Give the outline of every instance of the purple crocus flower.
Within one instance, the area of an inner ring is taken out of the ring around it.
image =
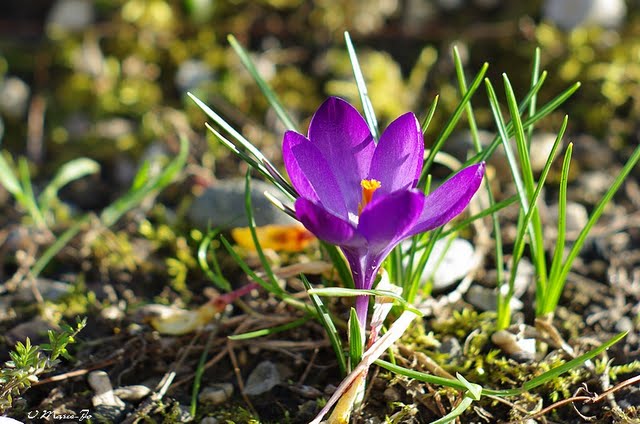
[[[285,132],[283,143],[283,160],[292,184],[300,195],[295,202],[295,215],[308,230],[322,240],[340,247],[349,263],[356,288],[370,289],[384,259],[397,244],[408,237],[442,226],[461,212],[467,205],[479,187],[484,174],[484,163],[466,167],[426,197],[416,186],[423,166],[424,144],[420,125],[413,113],[406,113],[390,124],[376,144],[364,119],[354,107],[342,99],[331,97],[322,104],[311,120],[307,137],[293,131]],[[368,297],[359,295],[356,299],[356,311],[362,327],[366,327]]]

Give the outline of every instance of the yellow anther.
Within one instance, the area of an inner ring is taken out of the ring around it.
[[[366,205],[370,202],[375,191],[381,187],[380,181],[373,179],[366,179],[361,181],[362,193],[362,199],[359,205],[358,214],[360,214]]]

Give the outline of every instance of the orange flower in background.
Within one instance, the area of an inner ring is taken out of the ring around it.
[[[271,249],[278,251],[298,252],[304,250],[315,238],[312,234],[303,227],[298,225],[265,225],[267,226],[256,227],[256,232],[260,245],[264,249]],[[232,229],[231,234],[237,245],[250,250],[256,251],[249,227],[244,227]]]

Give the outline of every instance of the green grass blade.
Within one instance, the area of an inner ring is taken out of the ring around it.
[[[201,383],[202,379],[205,369],[206,360],[213,343],[216,333],[215,331],[211,331],[208,336],[207,341],[203,350],[201,354],[196,368],[192,389],[190,408],[190,412],[192,416],[196,416],[197,410],[198,395],[200,391]]]
[[[227,40],[235,51],[244,66],[250,74],[269,103],[274,110],[281,121],[287,129],[296,130],[296,126],[275,94],[259,73],[248,54],[233,35],[228,35]]]
[[[363,107],[364,115],[370,130],[375,140],[379,140],[379,133],[378,126],[373,107],[369,98],[365,82],[353,44],[350,37],[349,33],[345,31],[344,36],[348,53],[351,63],[355,80]]]
[[[36,261],[30,271],[30,275],[34,278],[38,277],[43,270],[58,252],[67,245],[68,242],[79,233],[83,225],[89,221],[89,215],[85,215],[79,219],[76,219],[73,225],[69,228],[61,235],[57,237],[54,243],[47,248],[44,252]]]
[[[549,304],[547,309],[541,312],[543,315],[555,311],[555,307],[558,302],[568,274],[571,268],[573,262],[579,253],[589,233],[603,212],[606,206],[615,194],[631,171],[640,159],[640,147],[638,145],[610,188],[605,194],[593,211],[586,225],[582,230],[573,245],[557,277],[560,283],[554,283],[554,287],[556,287],[556,291],[549,296]]]
[[[439,100],[439,95],[436,95],[429,109],[427,114],[422,123],[421,129],[424,137],[428,129],[436,110]]]
[[[538,82],[540,75],[540,48],[536,47],[533,60],[531,76],[531,82],[530,86],[535,87]],[[534,116],[536,111],[537,96],[535,93],[531,98],[528,111],[528,116]],[[534,127],[532,124],[528,129],[527,135],[528,143],[529,148],[530,146]]]
[[[320,288],[310,289],[309,293],[320,296],[337,297],[352,297],[364,295],[378,296],[383,297],[390,298],[396,301],[405,309],[410,311],[419,316],[424,316],[421,312],[415,308],[401,296],[391,291],[387,290],[363,289],[354,289],[335,287],[329,287],[325,288]]]
[[[56,197],[59,190],[69,183],[85,176],[99,172],[100,168],[99,164],[93,160],[86,158],[77,158],[63,165],[58,171],[53,178],[40,195],[38,199],[40,206],[43,211],[47,210],[52,200]]]
[[[275,172],[275,167],[257,148],[207,105],[191,93],[187,93],[188,95],[204,113],[208,116],[234,140],[251,154],[257,160],[258,166],[251,164],[265,174],[269,174],[269,170],[258,165],[262,163],[268,163]],[[288,195],[292,192],[294,198],[298,196],[292,187],[288,186],[284,193]],[[287,179],[280,175],[280,179],[284,181]],[[271,181],[274,178],[270,176],[268,177]],[[213,131],[213,128],[209,127],[209,129]],[[233,146],[230,142],[229,144]]]
[[[343,284],[348,288],[355,288],[353,277],[350,271],[346,261],[336,246],[320,241],[320,244],[327,253],[335,268]]]
[[[136,190],[131,189],[124,195],[115,201],[101,212],[100,218],[105,226],[109,227],[115,223],[124,214],[139,204],[145,197],[158,192],[170,184],[177,175],[182,171],[187,160],[189,145],[188,141],[185,137],[181,137],[180,150],[177,156],[166,166],[160,174],[148,180]]]
[[[583,364],[608,349],[626,336],[628,332],[622,332],[613,337],[598,347],[582,355],[548,371],[539,376],[538,376],[523,384],[523,390],[530,390],[556,378],[560,375]]]
[[[22,189],[24,195],[23,200],[23,205],[37,226],[45,227],[46,225],[43,214],[38,205],[34,194],[31,179],[28,162],[25,158],[21,157],[18,162],[18,172]]]
[[[572,154],[573,144],[569,142],[563,161],[559,193],[558,205],[557,228],[557,238],[550,271],[550,285],[551,285],[557,282],[557,275],[560,269],[563,259],[565,243],[566,229],[566,214],[567,192],[567,188],[569,176],[569,171]]]
[[[0,153],[0,184],[2,184],[8,192],[12,194],[16,199],[21,198],[24,196],[22,189],[19,182],[4,155]]]
[[[305,287],[313,305],[317,313],[317,317],[323,327],[324,327],[335,354],[338,365],[343,376],[347,375],[347,366],[342,347],[341,339],[329,312],[319,296],[309,293],[312,288],[307,278],[303,275],[300,275],[301,279]]]
[[[454,421],[458,417],[464,413],[472,404],[475,401],[469,395],[465,395],[458,405],[446,415],[439,419],[435,421],[431,422],[431,424],[447,424]]]
[[[360,323],[357,316],[356,310],[352,307],[350,310],[350,317],[348,322],[349,332],[349,345],[350,371],[361,361],[364,349],[364,338],[362,332]]]
[[[277,278],[273,272],[269,263],[261,247],[256,231],[256,225],[253,213],[251,198],[251,178],[250,167],[245,176],[245,210],[249,226],[250,233],[260,261],[268,277],[270,282],[274,287],[278,287],[278,283]]]
[[[210,130],[218,140],[222,144],[241,159],[255,169],[284,194],[291,200],[294,200],[298,195],[291,185],[286,182],[280,174],[273,174],[271,170],[276,170],[267,162],[262,163],[242,151],[235,145],[214,128],[208,124],[205,124],[206,128]]]
[[[480,85],[488,68],[488,63],[484,63],[480,70],[474,79],[468,90],[459,103],[450,119],[436,139],[425,161],[418,185],[422,186],[429,171],[435,159],[436,154],[442,147],[447,138],[448,138],[455,128],[466,108],[466,106]]]
[[[520,225],[517,230],[512,257],[511,268],[511,272],[508,292],[503,296],[501,291],[498,292],[498,308],[497,329],[503,329],[509,327],[510,317],[510,301],[514,293],[515,287],[515,279],[519,262],[524,252],[526,229],[533,215],[533,209],[529,209],[528,213],[524,217],[519,223]],[[546,161],[537,184],[536,189],[530,201],[533,204],[537,203],[538,198],[541,193],[552,165],[554,159],[559,148],[568,124],[568,116],[565,115],[562,125],[555,140],[549,155]],[[542,299],[543,295],[543,287],[538,284],[536,286],[536,293],[537,299]]]
[[[213,271],[209,265],[207,255],[210,247],[214,239],[220,232],[220,230],[214,230],[208,232],[199,245],[197,252],[197,259],[200,267],[211,281],[219,288],[227,292],[231,291],[231,285],[227,279],[221,273],[215,254],[212,255],[212,262],[214,267]]]
[[[227,336],[229,340],[246,340],[270,335],[275,334],[289,330],[300,326],[307,322],[312,317],[308,316],[303,317],[285,324],[268,328],[262,329],[240,334]]]

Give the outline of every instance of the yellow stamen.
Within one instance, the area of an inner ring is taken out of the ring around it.
[[[359,216],[366,205],[370,202],[375,191],[381,187],[380,181],[373,179],[365,180],[367,179],[361,181],[362,193],[362,199],[359,205],[358,210]]]

